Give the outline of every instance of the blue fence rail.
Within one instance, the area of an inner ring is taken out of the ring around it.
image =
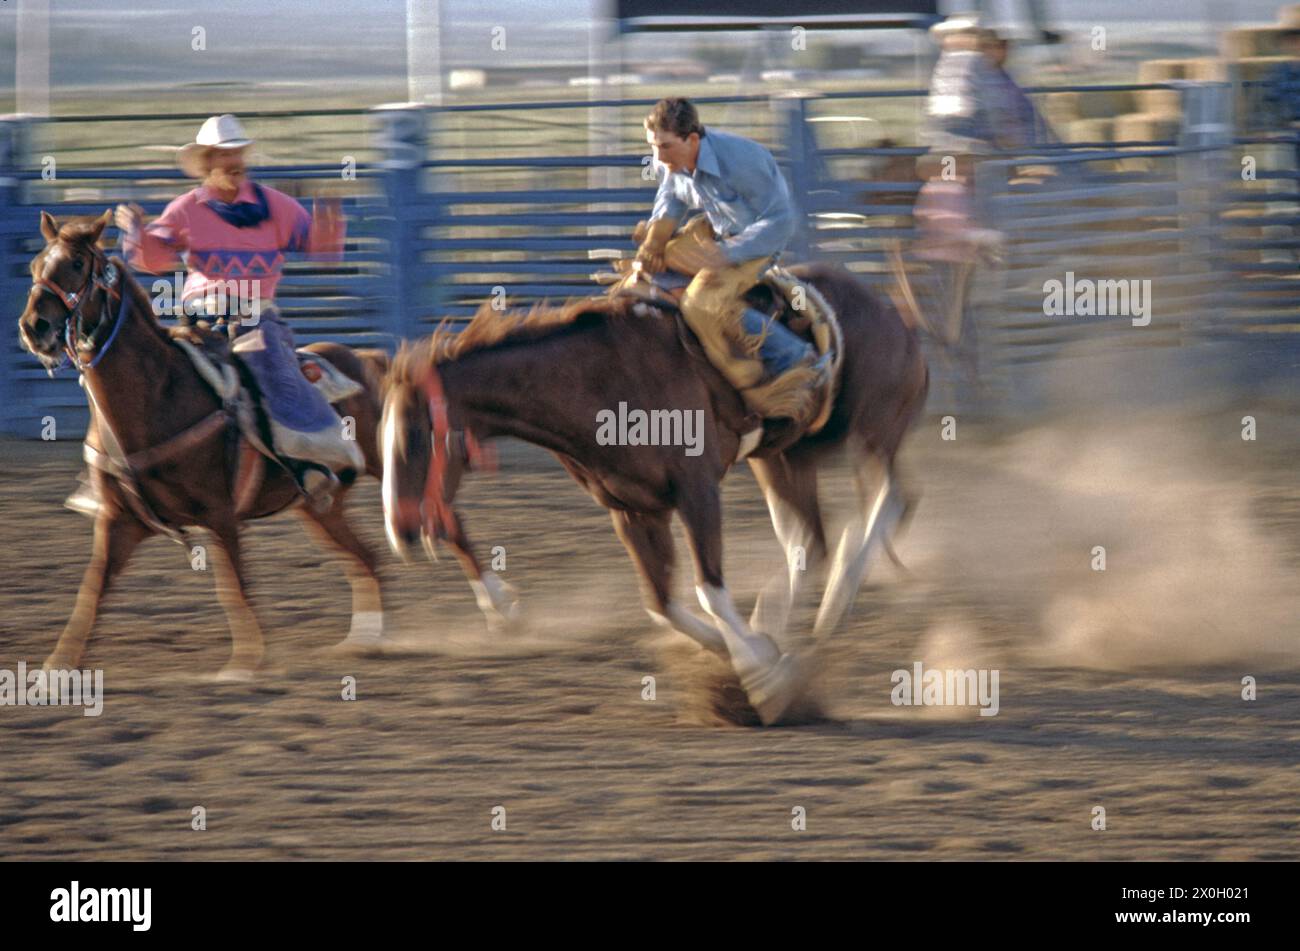
[[[253,175],[294,193],[328,192],[342,198],[349,223],[346,255],[339,265],[290,261],[277,297],[300,338],[394,348],[399,341],[427,333],[446,316],[465,317],[492,295],[514,305],[596,292],[590,278],[611,252],[631,251],[630,228],[650,210],[655,183],[646,173],[638,119],[652,101],[577,101],[246,114],[247,119],[364,118],[365,129],[330,139],[346,161],[254,168]],[[1295,249],[1294,174],[1262,169],[1260,182],[1231,187],[1222,169],[1235,167],[1237,151],[1280,141],[1276,135],[1205,140],[1203,130],[1229,120],[1205,114],[1209,83],[1176,86],[1054,87],[1030,90],[1038,95],[1091,90],[1177,88],[1194,120],[1175,141],[1051,144],[1029,154],[995,157],[979,183],[982,200],[1000,213],[1013,240],[987,306],[1016,363],[1030,353],[1047,359],[1078,331],[1043,320],[1040,277],[1062,263],[1081,271],[1144,250],[1160,272],[1184,277],[1189,314],[1209,281],[1206,315],[1239,314],[1287,326],[1295,268],[1278,257]],[[874,102],[924,97],[924,90],[874,90],[772,100],[759,96],[698,99],[704,107],[739,109],[736,126],[772,147],[790,181],[805,223],[792,252],[839,262],[870,281],[891,282],[887,250],[915,237],[910,205],[920,186],[910,173],[880,178],[880,168],[905,167],[925,149],[907,145],[832,141],[828,129],[870,123]],[[58,216],[99,213],[121,201],[136,200],[154,215],[185,185],[179,170],[159,167],[47,168],[40,140],[70,123],[174,122],[203,116],[138,116],[0,119],[0,311],[16,319],[31,283],[26,264],[39,249],[38,212],[43,207]],[[57,414],[61,435],[85,424],[84,397],[70,374],[51,382],[33,358],[20,349],[11,323],[0,359],[0,431],[34,437],[48,414]],[[1249,294],[1227,278],[1241,271],[1243,255],[1258,272]],[[1027,184],[1015,175],[1026,163],[1056,170],[1049,179]],[[1269,209],[1266,219],[1244,218],[1252,209]],[[139,274],[147,289],[160,277]]]

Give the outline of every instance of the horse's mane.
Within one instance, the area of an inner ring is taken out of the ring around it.
[[[396,382],[411,383],[426,367],[453,360],[500,345],[538,339],[574,324],[579,318],[588,316],[619,318],[629,315],[632,302],[626,299],[604,298],[578,298],[556,305],[541,303],[526,309],[496,310],[489,301],[481,305],[468,323],[458,331],[445,319],[430,337],[411,343],[403,343],[393,361],[389,378]]]

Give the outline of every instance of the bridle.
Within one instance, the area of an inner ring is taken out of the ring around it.
[[[64,348],[68,358],[80,371],[94,368],[108,351],[114,341],[123,322],[127,301],[126,295],[121,292],[120,285],[123,278],[118,269],[97,247],[91,246],[92,269],[80,289],[70,293],[46,277],[35,277],[33,286],[50,293],[59,299],[68,312],[65,322]],[[83,333],[84,309],[86,301],[96,289],[103,291],[100,316],[95,328],[88,337]],[[111,300],[121,300],[116,319],[110,321]],[[96,352],[87,363],[80,360],[79,351]]]
[[[494,447],[482,443],[468,430],[452,430],[449,419],[447,398],[436,368],[431,365],[416,384],[428,402],[431,427],[431,449],[424,494],[424,528],[430,537],[444,537],[454,524],[454,515],[442,492],[453,443],[458,443],[463,452],[462,459],[469,468],[492,472],[497,470],[497,455]]]

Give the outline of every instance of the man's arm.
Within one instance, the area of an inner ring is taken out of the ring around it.
[[[672,176],[663,165],[656,163],[656,172],[661,175],[650,219],[651,223],[664,218],[669,218],[681,221],[688,209],[686,204],[677,197],[672,186]]]
[[[794,205],[784,178],[774,158],[764,150],[766,160],[755,164],[734,178],[733,184],[749,205],[760,209],[755,221],[732,238],[722,241],[720,245],[729,262],[735,264],[755,259],[770,257],[782,251],[795,231],[796,221]]]
[[[183,206],[183,196],[170,202],[161,216],[147,226],[143,226],[139,206],[118,206],[118,224],[123,232],[123,248],[129,264],[135,269],[152,273],[157,273],[176,268],[181,254],[188,250],[189,233],[187,215]]]
[[[659,273],[665,269],[664,251],[676,228],[687,209],[686,204],[676,197],[671,185],[671,175],[662,165],[655,164],[661,176],[652,212],[636,257],[644,269],[650,273]]]
[[[304,252],[314,260],[342,260],[346,230],[346,222],[338,199],[318,199],[313,202],[313,212],[309,213],[303,205],[295,199],[278,191],[268,190],[268,200],[272,205],[272,213],[277,225],[282,250],[292,252]]]

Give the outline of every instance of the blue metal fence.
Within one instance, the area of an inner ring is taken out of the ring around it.
[[[655,191],[641,152],[638,120],[652,101],[579,101],[431,107],[406,106],[245,115],[288,122],[305,115],[365,120],[364,135],[335,133],[332,145],[354,160],[346,177],[332,164],[281,165],[254,169],[254,176],[292,191],[303,185],[341,195],[349,222],[347,253],[339,264],[289,263],[277,297],[300,338],[393,348],[399,340],[425,334],[445,316],[466,316],[490,297],[515,305],[594,292],[590,277],[610,252],[631,250],[630,227],[647,214]],[[1048,358],[1072,333],[1042,317],[1041,269],[1066,261],[1087,269],[1147,251],[1148,264],[1184,286],[1186,313],[1212,315],[1220,332],[1224,313],[1265,317],[1284,329],[1294,306],[1286,294],[1295,265],[1259,260],[1265,280],[1246,292],[1229,278],[1241,271],[1240,257],[1293,250],[1294,203],[1255,225],[1284,233],[1237,235],[1233,214],[1295,200],[1296,185],[1228,188],[1223,172],[1253,140],[1221,136],[1208,143],[1186,131],[1177,141],[1055,145],[989,162],[980,186],[1015,238],[990,317],[1016,362],[1028,354]],[[909,205],[919,186],[915,179],[879,180],[862,166],[923,153],[916,147],[828,143],[827,122],[869,122],[873,101],[925,96],[924,90],[879,90],[771,100],[764,96],[699,99],[700,105],[736,110],[740,130],[772,146],[791,182],[805,225],[794,252],[838,261],[872,282],[890,281],[887,247],[914,237]],[[58,168],[53,179],[44,174],[36,141],[60,123],[196,121],[197,115],[0,120],[0,312],[16,318],[30,283],[26,263],[39,248],[38,210],[61,215],[98,213],[122,200],[138,200],[153,215],[184,185],[180,172],[171,168]],[[19,346],[11,323],[0,361],[0,431],[30,436],[39,432],[42,416],[57,412],[61,434],[84,424],[84,399],[70,373],[53,382]],[[1058,170],[1050,182],[1026,185],[1012,174],[1027,163]],[[1055,87],[1030,91],[1041,95],[1112,87]],[[1207,125],[1201,98],[1194,103],[1197,129]],[[1176,86],[1187,97],[1204,97],[1195,90],[1214,84]],[[1154,167],[1133,172],[1134,161],[1149,161]],[[157,278],[137,274],[148,289]]]

